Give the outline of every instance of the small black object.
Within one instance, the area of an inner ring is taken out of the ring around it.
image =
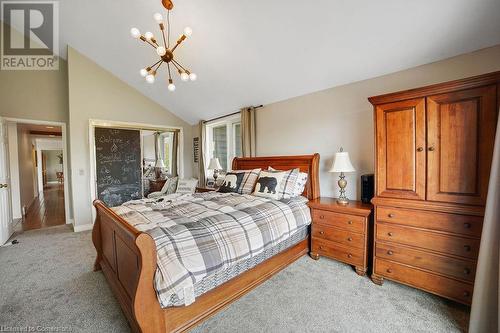
[[[16,239],[15,238],[12,242],[12,244],[17,244],[20,242]]]
[[[363,174],[365,175],[361,175],[361,201],[364,203],[370,203],[370,202],[374,195],[374,174]]]

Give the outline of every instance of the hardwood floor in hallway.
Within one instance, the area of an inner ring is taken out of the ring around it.
[[[65,224],[64,186],[63,184],[47,184],[45,187],[43,192],[34,202],[29,208],[27,213],[22,222],[22,231],[30,230],[61,225]]]

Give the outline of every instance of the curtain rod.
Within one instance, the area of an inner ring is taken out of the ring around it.
[[[234,115],[238,114],[242,111],[238,111],[236,112],[235,112],[221,116],[207,120],[203,121],[203,123],[205,123],[217,120]],[[264,106],[262,105],[257,105],[259,106],[254,106],[255,109],[261,108]]]

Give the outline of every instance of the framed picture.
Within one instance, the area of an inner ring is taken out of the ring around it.
[[[193,161],[194,163],[198,163],[199,161],[199,137],[194,137],[193,140]]]

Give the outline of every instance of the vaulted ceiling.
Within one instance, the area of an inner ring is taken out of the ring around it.
[[[165,67],[160,72],[154,85],[148,85],[139,74],[139,70],[155,61],[154,49],[131,38],[129,32],[131,27],[159,33],[152,15],[157,12],[165,13],[160,0],[62,0],[60,4],[60,34],[63,57],[67,43],[166,108],[190,123],[235,111],[244,106],[269,103],[347,83],[374,77],[476,50],[500,43],[500,0],[377,0],[318,0],[312,1],[284,0],[174,0],[174,9],[170,15],[175,39],[186,25],[192,27],[193,35],[176,51],[178,59],[198,74],[197,82],[182,82],[176,75],[177,90],[172,93],[167,90]]]

